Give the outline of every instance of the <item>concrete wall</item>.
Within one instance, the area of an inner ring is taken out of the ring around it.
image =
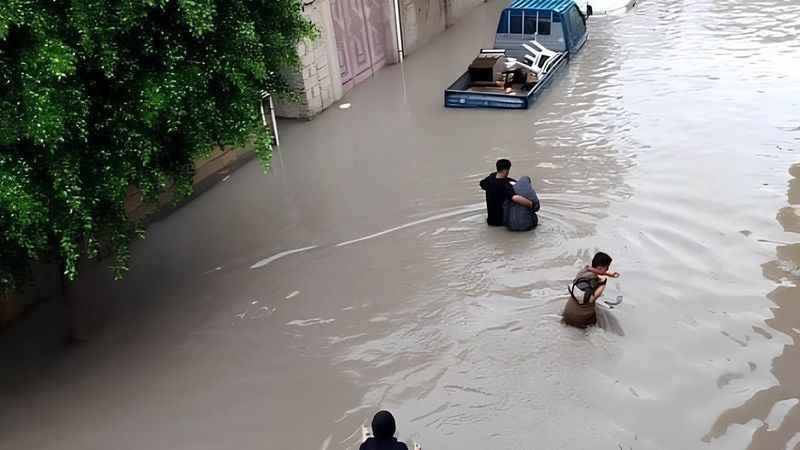
[[[320,36],[314,40],[304,40],[298,44],[297,50],[301,60],[301,68],[284,74],[300,97],[297,101],[277,100],[276,105],[276,114],[281,117],[296,118],[310,118],[317,114],[342,97],[342,87],[338,59],[336,51],[336,43],[331,15],[331,6],[329,0],[318,0],[304,9],[304,13],[316,26]]]
[[[409,55],[428,42],[436,35],[444,30],[447,26],[446,17],[446,4],[448,0],[400,0],[399,4],[404,48],[404,54]]]
[[[248,161],[254,156],[254,151],[246,149],[232,149],[222,150],[217,148],[206,158],[195,162],[195,171],[193,179],[193,196],[201,193],[239,166]],[[154,219],[153,214],[158,213],[162,214],[169,211],[174,198],[174,192],[170,187],[161,194],[157,205],[145,204],[139,190],[132,186],[128,190],[125,206],[128,217],[134,221],[148,221]]]
[[[408,55],[429,42],[432,38],[452,25],[478,5],[482,4],[485,0],[400,0],[401,25],[403,33],[404,53]]]
[[[446,0],[447,22],[447,26],[450,26],[454,24],[477,6],[486,2],[488,0]]]

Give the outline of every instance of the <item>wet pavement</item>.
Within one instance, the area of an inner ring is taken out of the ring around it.
[[[800,1],[645,1],[625,14],[592,17],[588,44],[529,111],[444,110],[441,91],[458,76],[480,47],[490,47],[501,2],[484,5],[399,66],[388,67],[347,96],[351,109],[332,108],[311,122],[284,122],[270,175],[254,162],[151,228],[146,240],[135,245],[133,271],[117,283],[91,270],[76,291],[104,306],[90,309],[100,327],[87,345],[65,352],[54,345],[57,329],[39,327],[58,311],[45,306],[31,321],[0,340],[0,449],[356,449],[361,427],[379,407],[395,412],[400,438],[420,440],[425,449],[619,449],[784,449],[800,444],[800,355],[795,344],[800,337],[800,165],[800,27]],[[558,319],[571,276],[601,248],[611,254],[623,277],[610,283],[606,296],[626,298],[614,312],[626,335],[563,328]],[[514,234],[486,227],[478,182],[501,156],[513,160],[512,176],[531,175],[543,201],[539,227],[532,233]]]

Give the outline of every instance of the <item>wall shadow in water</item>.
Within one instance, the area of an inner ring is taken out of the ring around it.
[[[766,321],[767,325],[793,338],[793,344],[785,346],[782,353],[774,359],[771,371],[780,384],[755,393],[750,399],[740,406],[728,410],[722,413],[703,440],[708,442],[723,435],[732,424],[744,424],[754,419],[765,421],[773,408],[779,402],[800,398],[800,379],[797,375],[800,371],[800,346],[798,346],[796,329],[800,329],[800,266],[800,242],[777,246],[777,259],[762,265],[764,277],[781,284],[767,296],[777,305],[772,309],[774,317]],[[784,448],[800,429],[800,403],[790,409],[777,428],[771,429],[766,422],[754,432],[749,450]],[[776,218],[786,232],[800,233],[800,164],[795,164],[790,169],[791,179],[789,183],[788,196],[789,206],[781,209]]]

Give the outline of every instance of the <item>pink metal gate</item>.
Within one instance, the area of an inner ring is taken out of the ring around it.
[[[342,84],[345,89],[350,89],[356,84],[368,78],[376,71],[385,65],[386,46],[386,33],[389,25],[385,13],[384,4],[385,0],[332,0],[332,16],[339,60]]]

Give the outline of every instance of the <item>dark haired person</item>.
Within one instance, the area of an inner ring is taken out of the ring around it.
[[[563,323],[580,328],[585,328],[597,323],[597,316],[595,308],[595,303],[603,294],[608,277],[615,278],[619,277],[619,273],[608,271],[613,259],[607,254],[599,251],[593,258],[591,267],[587,266],[579,271],[569,289],[570,296],[563,313]]]
[[[358,450],[409,450],[406,444],[398,441],[394,436],[396,429],[395,419],[390,412],[384,410],[376,413],[371,423],[372,431],[372,437],[367,438],[360,446]]]
[[[533,208],[533,203],[525,197],[515,194],[513,185],[516,181],[509,177],[511,162],[507,159],[499,159],[496,163],[496,171],[480,181],[480,187],[486,192],[487,218],[487,224],[491,226],[503,226],[503,203],[508,200],[528,208]]]

